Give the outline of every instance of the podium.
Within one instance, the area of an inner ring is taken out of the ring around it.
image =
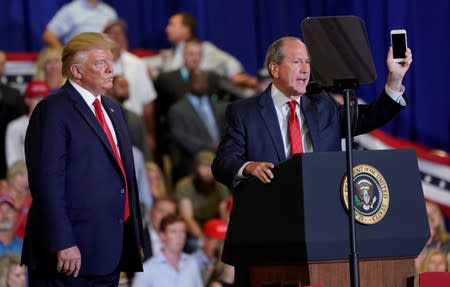
[[[342,202],[340,189],[346,169],[344,152],[316,152],[296,155],[292,158],[281,163],[273,169],[274,178],[270,184],[264,184],[255,179],[251,179],[238,185],[234,192],[234,201],[222,258],[224,262],[240,267],[244,266],[248,268],[251,284],[255,287],[283,286],[287,287],[320,283],[326,287],[349,286],[348,258],[349,254],[349,241],[348,212]],[[430,236],[416,156],[414,150],[384,150],[380,151],[354,151],[354,166],[361,164],[368,165],[378,170],[385,180],[389,195],[389,205],[382,219],[374,224],[356,224],[357,248],[360,258],[360,275],[362,287],[382,286],[408,286],[414,275],[414,259],[420,252]]]

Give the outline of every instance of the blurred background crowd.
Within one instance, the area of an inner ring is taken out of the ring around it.
[[[28,20],[22,22],[42,27],[38,36],[21,42],[18,35],[4,32],[0,47],[0,286],[25,286],[26,269],[19,264],[27,213],[32,201],[29,190],[23,143],[29,118],[34,108],[40,100],[56,91],[65,81],[61,74],[61,53],[64,43],[74,35],[84,31],[105,32],[116,42],[113,87],[107,95],[121,104],[127,114],[147,238],[145,252],[144,272],[139,274],[122,274],[120,286],[166,286],[167,275],[158,271],[162,247],[178,250],[183,261],[181,273],[202,286],[233,286],[233,268],[220,262],[220,251],[226,231],[228,216],[232,207],[232,197],[229,189],[216,181],[211,172],[211,164],[224,127],[226,106],[230,102],[253,96],[265,89],[269,83],[268,74],[262,67],[263,51],[272,40],[283,34],[299,34],[301,17],[335,13],[358,14],[370,18],[363,5],[345,3],[339,8],[323,4],[321,9],[310,1],[301,4],[281,4],[269,12],[265,9],[276,7],[265,2],[234,3],[236,13],[254,12],[247,16],[254,20],[244,26],[228,15],[222,29],[214,30],[206,20],[211,20],[216,10],[206,11],[207,4],[202,1],[188,1],[189,5],[176,0],[177,5],[154,1],[144,4],[137,1],[124,1],[131,7],[127,10],[120,1],[76,0],[72,1],[52,1],[50,10],[38,10],[46,16],[24,13]],[[387,131],[448,151],[450,121],[447,112],[441,114],[439,109],[434,110],[434,121],[441,129],[437,136],[429,137],[427,133],[436,131],[416,123],[424,118],[420,97],[422,86],[410,80],[406,81],[412,103],[409,113],[386,127]],[[437,204],[431,200],[426,202],[431,236],[424,249],[416,260],[416,272],[435,271],[449,271],[450,239],[441,203]],[[9,57],[19,50],[38,53],[32,60],[32,73],[16,75],[11,62],[18,62]],[[386,38],[391,27],[415,28],[401,11],[390,23],[377,28],[368,25],[369,36],[382,30]],[[146,21],[139,3],[152,12],[148,16],[158,19],[159,25],[150,27],[139,22]],[[369,101],[382,84],[363,88],[361,95]],[[250,32],[258,23],[265,27],[273,27],[273,33],[261,35]],[[377,66],[383,66],[385,52],[389,44],[373,55]],[[8,6],[10,14],[20,8],[29,8],[16,3],[7,3],[2,0],[1,5]],[[223,42],[234,29],[240,29],[238,41]],[[417,70],[424,52],[416,49],[414,62]],[[289,7],[311,11],[311,15],[289,11]],[[443,106],[439,94],[429,102]],[[450,165],[450,156],[443,154],[444,165]],[[449,181],[444,181],[442,189],[449,191]],[[410,46],[420,41],[410,37]],[[411,10],[411,6],[400,0],[401,4]],[[416,80],[417,73],[413,70],[411,78]],[[143,39],[138,35],[153,35]],[[269,26],[260,24],[267,21]]]

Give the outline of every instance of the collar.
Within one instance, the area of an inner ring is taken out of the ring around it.
[[[70,79],[69,80],[69,81],[75,89],[82,97],[83,99],[90,108],[92,109],[92,104],[96,98],[98,98],[101,104],[101,99],[100,95],[96,96],[95,96],[86,89],[82,87],[82,86],[75,82]]]
[[[281,109],[282,107],[290,101],[290,99],[286,96],[273,84],[271,86],[271,94],[273,101],[275,105],[276,106]],[[300,105],[300,98],[299,96],[296,100],[299,105]]]

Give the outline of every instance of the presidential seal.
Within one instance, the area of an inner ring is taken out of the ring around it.
[[[375,168],[369,165],[361,164],[363,165],[358,165],[353,168],[354,182],[354,196],[355,220],[363,224],[374,224],[383,219],[387,212],[389,205],[389,193],[387,184],[382,174]],[[341,198],[347,212],[349,208],[348,199],[348,180],[347,176],[344,176],[341,186]]]

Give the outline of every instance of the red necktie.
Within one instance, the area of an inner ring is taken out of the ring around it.
[[[291,100],[288,102],[290,110],[288,118],[289,126],[289,137],[291,145],[291,154],[302,153],[303,151],[302,140],[302,136],[298,117],[297,116],[296,110],[297,102],[293,100]]]
[[[93,103],[93,105],[95,109],[95,114],[97,119],[104,131],[108,139],[120,168],[125,182],[125,202],[124,217],[125,221],[127,220],[130,214],[128,198],[128,188],[126,176],[122,161],[121,160],[120,155],[117,148],[110,130],[106,122],[101,106],[100,101],[96,98]]]

